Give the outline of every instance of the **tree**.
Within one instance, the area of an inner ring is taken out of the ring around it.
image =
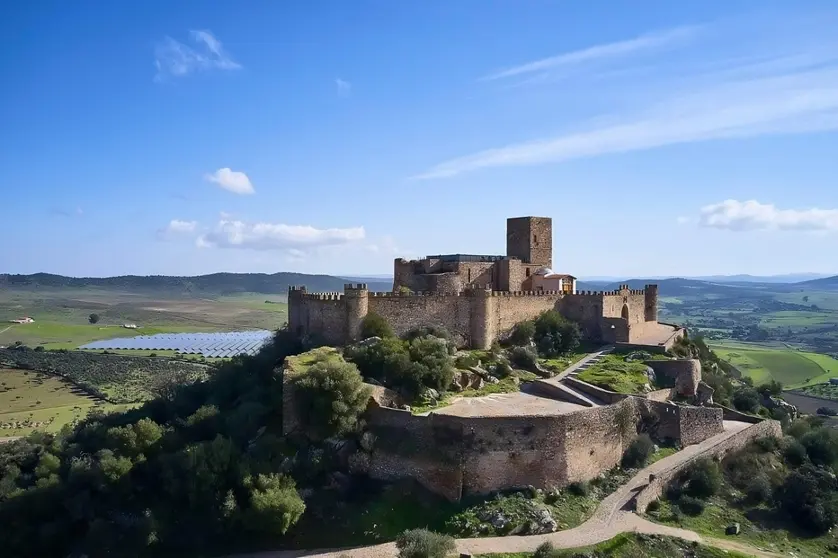
[[[361,339],[367,339],[373,337],[387,338],[388,337],[394,337],[394,333],[388,322],[383,317],[376,313],[370,312],[363,319],[361,325]]]
[[[90,324],[94,324],[98,323],[100,319],[99,315],[95,313],[91,313],[88,318]]]
[[[534,323],[535,328],[533,339],[541,355],[547,358],[552,358],[572,351],[578,347],[581,341],[581,331],[577,323],[568,320],[552,309],[544,312],[537,317]]]
[[[699,458],[682,474],[680,479],[683,492],[689,496],[696,498],[708,498],[718,492],[721,486],[722,478],[720,469],[717,463],[711,459],[707,458]]]
[[[508,340],[511,345],[516,346],[527,346],[532,342],[536,331],[535,322],[531,320],[526,320],[516,324],[513,329]]]
[[[805,448],[808,456],[814,465],[831,466],[838,462],[838,432],[831,428],[825,427],[820,427],[809,432],[800,439],[801,443]]]
[[[456,550],[456,546],[455,542],[452,537],[432,532],[426,529],[414,529],[403,532],[397,539],[396,544],[399,558],[445,558]]]
[[[343,435],[354,429],[360,416],[366,409],[370,395],[370,388],[364,385],[357,367],[353,363],[329,361],[321,361],[311,366],[306,373],[295,377],[292,381],[295,388],[295,407],[301,424],[306,425],[309,435],[316,439],[322,439],[337,435]]]
[[[770,381],[762,384],[757,387],[759,394],[765,397],[770,396],[781,396],[783,389],[783,385],[779,382],[775,380]]]
[[[244,523],[247,529],[256,531],[268,535],[282,535],[299,520],[305,510],[306,506],[296,490],[294,480],[282,474],[260,474],[254,478],[249,476],[244,483],[249,492],[249,506],[244,512]],[[232,507],[228,501],[227,508]]]
[[[824,533],[838,522],[838,495],[836,495],[836,481],[829,472],[809,465],[805,465],[799,469],[790,473],[778,491],[778,504],[800,527],[816,534]]]

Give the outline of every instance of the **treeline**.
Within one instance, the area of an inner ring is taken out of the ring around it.
[[[41,372],[62,377],[72,382],[93,396],[115,403],[130,403],[150,399],[168,384],[187,382],[205,378],[207,366],[171,359],[139,357],[67,350],[47,351],[19,346],[0,350],[0,365],[8,367]],[[136,389],[124,389],[128,385]]]
[[[214,554],[279,540],[306,510],[294,478],[310,479],[310,469],[302,459],[297,465],[288,463],[297,450],[281,437],[282,387],[280,364],[286,355],[302,351],[298,343],[282,332],[256,356],[240,357],[214,367],[209,380],[175,388],[169,396],[156,399],[135,410],[111,415],[93,414],[74,428],[66,427],[58,434],[38,434],[0,446],[0,535],[3,556],[148,556]]]

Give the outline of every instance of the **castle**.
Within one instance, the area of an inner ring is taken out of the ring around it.
[[[370,292],[365,284],[346,284],[343,293],[308,293],[304,287],[288,287],[288,327],[298,335],[314,335],[331,345],[342,345],[359,340],[363,317],[372,312],[383,317],[398,335],[418,326],[433,325],[443,326],[460,340],[461,344],[473,348],[489,348],[492,342],[508,332],[519,322],[533,318],[545,310],[556,310],[567,318],[579,323],[587,338],[608,343],[667,348],[683,333],[679,327],[657,322],[657,285],[646,285],[642,291],[623,285],[617,290],[604,292],[577,291],[577,279],[571,275],[554,273],[552,269],[552,218],[527,216],[507,219],[507,255],[454,254],[429,256],[419,260],[396,259],[394,265],[394,283],[392,292]]]

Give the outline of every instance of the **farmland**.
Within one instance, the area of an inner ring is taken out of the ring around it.
[[[104,411],[124,409],[125,405],[111,405],[89,395],[69,382],[57,377],[30,371],[0,368],[0,437],[15,436],[24,436],[35,430],[57,432],[64,425],[83,418],[90,410],[95,408]]]
[[[71,349],[96,340],[162,333],[186,333],[240,330],[249,328],[274,330],[286,322],[287,306],[283,296],[248,293],[200,298],[167,292],[159,293],[142,293],[95,289],[57,290],[16,290],[0,292],[0,323],[23,316],[31,316],[36,322],[29,324],[3,324],[0,328],[0,346],[13,344],[18,341],[29,346],[43,346],[48,349]],[[88,323],[89,314],[97,314],[100,320],[95,324]],[[138,329],[124,329],[123,324],[137,324]]]
[[[712,347],[719,357],[733,365],[745,375],[751,377],[756,384],[774,380],[779,381],[788,389],[827,382],[830,377],[838,376],[838,360],[826,355],[791,349],[780,346],[763,346],[755,344],[713,344]]]

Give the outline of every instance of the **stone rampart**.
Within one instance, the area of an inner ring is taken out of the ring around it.
[[[699,360],[695,359],[679,359],[677,360],[651,360],[645,361],[645,364],[653,369],[656,375],[665,377],[673,383],[678,394],[685,397],[692,397],[696,395],[699,384],[701,380],[701,364]]]
[[[669,483],[682,471],[688,467],[696,460],[700,458],[709,457],[716,459],[721,459],[728,453],[742,448],[754,440],[765,437],[773,437],[778,439],[782,438],[782,430],[779,422],[771,420],[766,420],[748,427],[708,448],[691,459],[681,462],[674,466],[669,468],[655,476],[637,495],[635,499],[635,508],[638,513],[645,513],[650,503],[658,499],[664,492]]]
[[[480,494],[532,485],[543,488],[564,486],[573,482],[588,480],[618,465],[625,449],[637,432],[650,422],[656,424],[654,433],[688,445],[718,433],[721,427],[721,409],[699,409],[692,413],[677,405],[624,396],[613,404],[563,414],[515,416],[461,417],[431,413],[425,416],[417,416],[405,411],[374,406],[369,409],[366,417],[367,427],[374,440],[363,457],[363,471],[375,478],[388,480],[405,477],[412,477],[430,490],[454,501],[471,494]]]

